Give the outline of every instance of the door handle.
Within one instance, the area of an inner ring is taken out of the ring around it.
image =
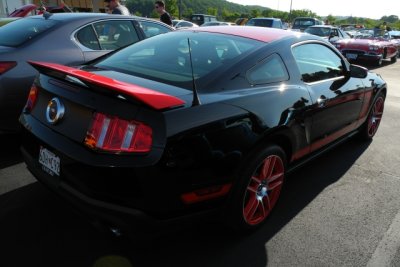
[[[318,107],[322,108],[323,107],[325,106],[328,99],[323,95],[321,95],[317,100]]]

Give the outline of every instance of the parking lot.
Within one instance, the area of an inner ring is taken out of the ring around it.
[[[204,221],[165,233],[145,246],[139,247],[122,238],[116,238],[99,232],[89,223],[35,180],[26,169],[18,150],[18,137],[8,137],[0,140],[0,232],[2,247],[0,251],[0,266],[257,266],[400,266],[400,173],[400,122],[398,116],[400,109],[400,86],[398,82],[400,63],[392,64],[385,64],[373,71],[381,74],[389,85],[384,114],[380,128],[372,143],[361,144],[356,140],[350,140],[292,174],[287,181],[285,192],[267,223],[259,231],[246,235],[237,235],[215,222]]]

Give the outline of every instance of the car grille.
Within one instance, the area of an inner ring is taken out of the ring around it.
[[[365,55],[365,51],[359,50],[354,50],[346,49],[341,51],[343,52],[341,53],[346,54],[348,53],[360,55]]]

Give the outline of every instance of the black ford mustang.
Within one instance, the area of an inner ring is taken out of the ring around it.
[[[30,62],[40,73],[31,89],[28,100],[20,119],[24,127],[22,151],[29,169],[40,181],[87,213],[108,225],[128,231],[200,215],[221,216],[233,226],[242,229],[258,228],[265,221],[279,198],[286,174],[336,144],[355,134],[365,139],[371,139],[377,131],[382,116],[387,87],[381,77],[361,67],[349,64],[334,47],[316,36],[260,27],[222,27],[191,28],[148,39],[78,69],[45,62]]]

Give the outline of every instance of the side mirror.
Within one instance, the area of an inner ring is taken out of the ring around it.
[[[357,78],[366,78],[368,74],[368,69],[361,66],[351,64],[350,67],[350,77]]]

